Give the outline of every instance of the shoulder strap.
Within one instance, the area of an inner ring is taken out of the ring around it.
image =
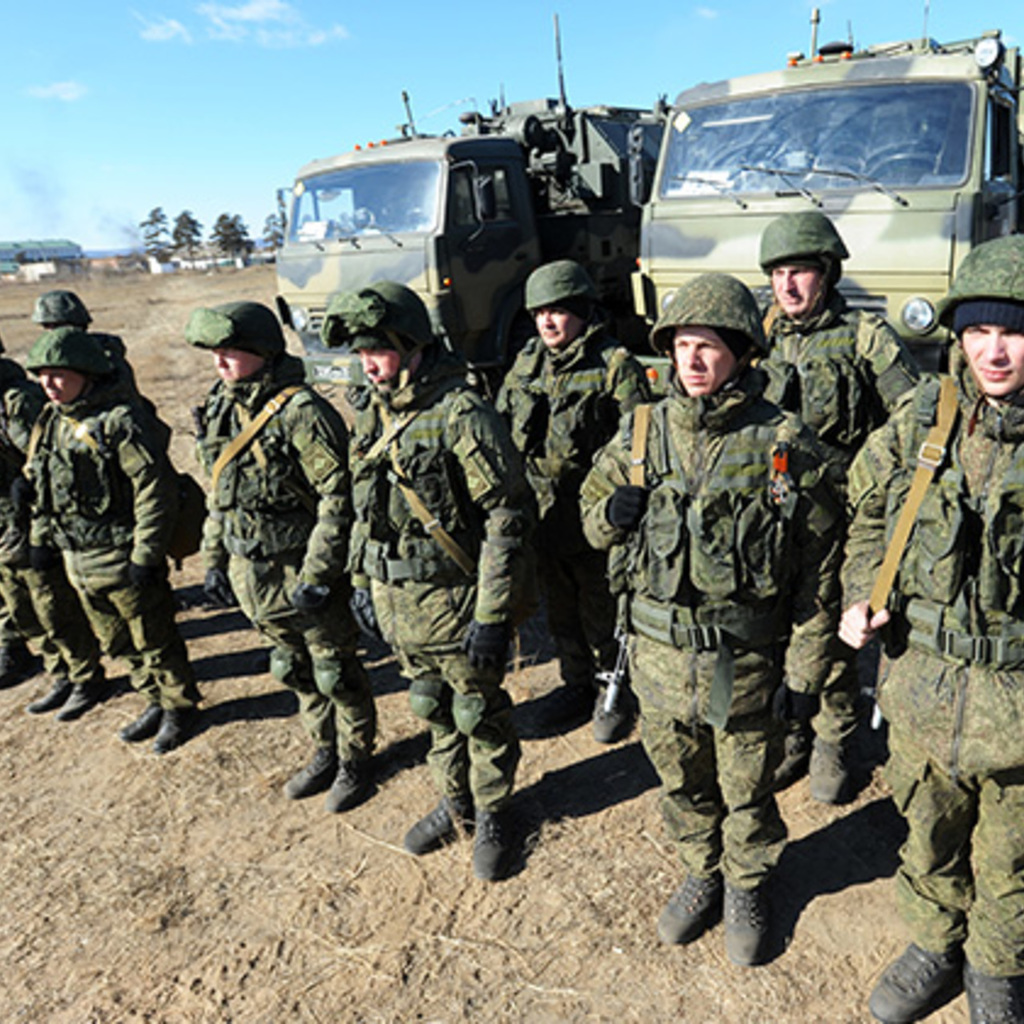
[[[215,490],[220,476],[228,464],[244,450],[274,415],[283,408],[290,398],[303,389],[301,385],[292,385],[279,392],[267,402],[256,416],[247,422],[243,428],[226,446],[215,461],[211,471],[211,489]]]
[[[928,486],[946,456],[946,445],[956,416],[957,406],[955,386],[951,377],[946,376],[941,380],[936,419],[918,453],[914,476],[869,599],[869,616],[885,608],[918,511]]]
[[[472,576],[476,574],[476,563],[442,526],[436,516],[433,515],[413,488],[408,477],[398,462],[397,453],[396,437],[392,437],[389,447],[389,452],[399,488],[413,512],[430,535],[467,575]]]
[[[645,483],[645,465],[647,444],[651,415],[653,407],[649,402],[635,407],[633,417],[633,428],[630,465],[630,485],[643,487]]]

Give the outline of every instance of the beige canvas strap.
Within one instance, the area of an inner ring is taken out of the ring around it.
[[[243,451],[276,413],[282,409],[290,398],[302,390],[302,385],[294,385],[284,389],[267,402],[256,416],[250,419],[247,412],[240,407],[238,409],[243,428],[226,446],[215,461],[211,471],[211,489],[216,490],[219,478],[228,464]],[[254,453],[261,468],[266,468],[266,459],[261,449],[254,448]]]
[[[652,408],[652,404],[641,404],[634,409],[633,430],[630,463],[630,485],[642,487],[645,483],[645,463],[647,443]]]
[[[914,476],[869,599],[869,617],[885,608],[909,537],[928,486],[945,457],[947,443],[957,411],[956,389],[951,377],[942,377],[936,419],[919,451]]]

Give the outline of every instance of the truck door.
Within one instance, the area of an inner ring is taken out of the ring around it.
[[[1022,185],[1019,179],[1020,158],[1017,131],[1017,113],[1014,95],[994,91],[989,95],[986,125],[985,177],[981,206],[982,222],[978,242],[1020,231],[1021,226],[1018,215],[1019,197]]]
[[[473,161],[451,167],[445,236],[448,285],[464,333],[461,348],[472,363],[496,362],[502,356],[495,343],[517,311],[522,281],[540,261],[540,248],[533,217],[528,184],[522,165]]]

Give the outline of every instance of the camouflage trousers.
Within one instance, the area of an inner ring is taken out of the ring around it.
[[[0,642],[7,644],[20,639],[26,641],[42,658],[44,670],[53,678],[67,678],[72,684],[83,685],[94,682],[102,676],[99,643],[90,627],[77,594],[68,582],[62,563],[47,571],[35,570],[30,567],[0,563],[0,592],[5,614],[0,622]]]
[[[730,717],[725,730],[687,720],[689,713],[672,714],[661,701],[652,702],[648,685],[638,686],[642,744],[662,783],[660,803],[666,830],[686,871],[700,879],[720,870],[729,884],[742,889],[754,888],[763,882],[780,858],[787,833],[773,793],[773,775],[782,757],[783,733],[768,711]]]
[[[614,667],[618,649],[614,635],[616,622],[616,602],[609,590],[607,579],[607,561],[605,553],[590,549],[570,557],[560,557],[551,550],[542,550],[539,560],[539,574],[545,595],[548,625],[558,655],[562,679],[567,685],[596,688],[595,674],[600,671],[609,671]]]
[[[877,673],[878,657],[878,645],[871,645],[860,652],[844,651],[834,659],[822,690],[820,710],[813,720],[812,725],[815,735],[827,743],[839,745],[849,738],[856,729],[862,713],[863,703],[860,696],[863,680],[867,681],[872,669]]]
[[[896,881],[898,907],[914,942],[926,950],[941,952],[963,944],[969,962],[979,973],[999,977],[1024,975],[1024,767],[985,774],[954,778],[895,724],[889,736],[891,755],[886,771],[895,803],[909,826]]]
[[[130,585],[127,578],[128,552],[119,548],[100,551],[64,552],[64,564],[68,579],[78,594],[87,620],[103,651],[112,657],[122,658],[128,663],[131,686],[152,702],[166,710],[196,706],[200,698],[186,648],[175,623],[176,607],[166,570],[155,585],[138,588]]]
[[[300,724],[316,745],[334,747],[343,761],[366,760],[372,755],[376,734],[376,710],[368,674],[356,654],[358,630],[348,606],[349,591],[347,585],[334,588],[326,605],[315,612],[300,612],[291,605],[290,596],[298,584],[303,555],[302,551],[281,553],[271,561],[255,561],[232,555],[228,568],[229,578],[243,611],[258,631],[272,645],[270,665],[272,675],[298,696]]]

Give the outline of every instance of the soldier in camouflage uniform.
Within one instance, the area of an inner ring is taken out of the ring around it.
[[[504,380],[495,405],[510,423],[513,442],[524,455],[527,477],[538,501],[539,520],[537,536],[540,576],[545,591],[548,623],[558,654],[564,685],[547,712],[551,725],[566,724],[592,712],[594,736],[600,742],[611,742],[627,732],[632,719],[631,694],[622,692],[615,710],[608,712],[596,678],[614,668],[618,647],[615,637],[616,607],[606,579],[607,555],[588,546],[579,519],[579,488],[597,450],[614,435],[621,415],[651,398],[642,366],[609,333],[595,306],[598,292],[584,268],[569,259],[542,266],[528,277],[525,290],[526,308],[534,318],[538,332],[519,353]]]
[[[763,321],[770,352],[760,365],[769,374],[765,397],[787,410],[796,412],[816,433],[830,457],[836,481],[842,488],[850,462],[870,432],[883,423],[899,400],[918,380],[918,372],[902,341],[885,320],[875,314],[850,308],[837,288],[847,249],[831,221],[817,210],[782,215],[767,226],[760,242],[760,265],[771,280],[773,301]],[[829,804],[852,799],[848,742],[859,721],[859,684],[856,661],[851,652],[837,645],[832,669],[822,695],[822,709],[813,722],[813,750],[809,728],[796,728],[787,736],[786,755],[777,780],[780,788],[790,783],[810,765],[811,797]]]
[[[706,274],[681,287],[652,331],[652,347],[674,359],[668,396],[652,407],[646,430],[639,411],[598,455],[582,487],[583,526],[592,545],[611,550],[612,583],[627,591],[631,674],[640,709],[642,741],[661,779],[663,820],[688,875],[659,918],[658,933],[664,943],[688,943],[705,931],[724,899],[726,953],[735,964],[763,963],[769,916],[764,884],[781,853],[786,833],[773,793],[773,774],[782,753],[782,721],[808,718],[816,712],[838,615],[838,563],[841,547],[841,511],[827,477],[827,463],[811,432],[796,418],[763,399],[764,373],[749,364],[765,344],[755,299],[740,282],[723,274]],[[641,467],[644,484],[630,483],[632,465]]]
[[[202,547],[208,593],[218,604],[231,603],[234,594],[254,626],[272,643],[271,672],[298,695],[302,725],[317,747],[311,762],[286,782],[285,795],[295,800],[329,789],[325,807],[332,812],[345,811],[363,801],[373,789],[370,762],[376,731],[376,712],[368,675],[356,655],[358,628],[349,610],[350,586],[345,567],[352,516],[346,428],[337,410],[305,384],[302,361],[286,353],[283,332],[273,312],[256,302],[239,302],[193,311],[184,333],[189,343],[211,351],[220,381],[212,388],[198,416],[200,461],[213,478]],[[233,454],[227,450],[250,422],[273,409],[263,426]]]
[[[379,282],[355,292],[337,294],[329,305],[323,333],[327,345],[345,344],[358,353],[373,390],[371,403],[356,420],[352,467],[357,521],[349,548],[357,616],[367,630],[378,629],[396,651],[410,686],[411,709],[430,725],[432,741],[427,763],[443,799],[405,837],[405,848],[416,855],[429,852],[455,836],[457,823],[475,827],[473,865],[476,876],[490,881],[503,875],[511,845],[506,812],[521,751],[512,722],[510,699],[502,687],[517,598],[525,586],[526,547],[531,541],[533,499],[503,419],[465,383],[465,364],[435,343],[424,304],[414,292],[397,283]]]
[[[870,1007],[877,1019],[892,1023],[919,1019],[966,984],[972,1022],[1024,1022],[1024,601],[1024,236],[1012,236],[982,244],[966,256],[938,316],[959,338],[951,354],[951,429],[946,440],[922,446],[938,415],[940,387],[938,380],[924,380],[886,426],[871,436],[850,468],[849,497],[853,511],[843,572],[844,602],[841,636],[857,649],[880,629],[892,666],[879,688],[879,703],[890,725],[889,779],[895,800],[909,827],[897,876],[897,901],[913,943],[886,971],[871,996]],[[927,485],[887,603],[869,612],[868,597],[921,456],[930,454],[935,470],[923,470]]]
[[[45,569],[62,557],[67,576],[78,593],[93,630],[106,653],[127,658],[132,684],[149,702],[140,717],[119,731],[122,739],[130,743],[155,736],[153,748],[160,755],[182,744],[198,720],[198,694],[185,647],[174,621],[175,605],[169,582],[166,551],[177,513],[178,481],[150,417],[132,400],[127,387],[119,380],[100,342],[77,327],[65,327],[43,333],[28,353],[27,368],[38,375],[47,399],[30,439],[25,471],[33,491],[30,558],[34,568]]]
[[[38,385],[29,381],[20,366],[8,358],[0,357],[0,596],[5,610],[0,627],[0,652],[24,650],[26,639],[41,655],[44,669],[53,681],[51,691],[28,705],[29,712],[40,713],[62,707],[56,717],[64,722],[77,719],[96,703],[105,688],[98,643],[87,622],[77,595],[68,582],[61,563],[36,568],[30,564],[28,540],[31,488],[22,472],[32,429],[46,400]],[[4,670],[1,685],[9,684]]]

